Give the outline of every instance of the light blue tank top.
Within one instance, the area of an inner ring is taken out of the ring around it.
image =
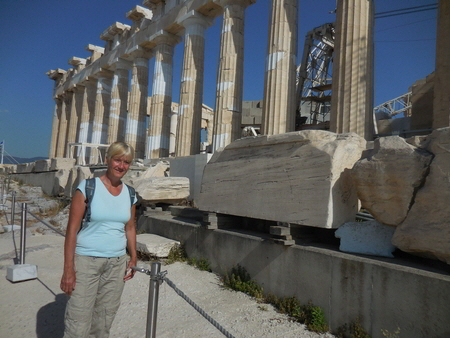
[[[103,257],[118,257],[126,254],[126,238],[124,226],[131,217],[131,212],[130,195],[127,187],[124,183],[121,193],[117,196],[113,196],[107,189],[97,176],[95,184],[95,189],[91,204],[91,217],[90,222],[85,223],[77,235],[76,254],[88,256]],[[86,182],[84,179],[77,188],[86,196],[85,190]],[[133,205],[137,201],[136,196]]]

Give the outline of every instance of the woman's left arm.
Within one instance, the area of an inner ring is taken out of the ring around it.
[[[136,207],[134,204],[131,209],[131,217],[125,226],[125,230],[127,241],[127,248],[130,256],[130,260],[128,263],[126,273],[124,277],[124,281],[127,281],[134,277],[135,271],[131,267],[136,266],[137,262],[136,241],[136,224],[135,219],[136,211]]]

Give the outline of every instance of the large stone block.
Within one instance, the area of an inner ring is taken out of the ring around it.
[[[187,199],[189,195],[189,179],[184,177],[154,177],[138,181],[134,186],[138,194],[144,202],[159,203],[157,202],[172,203],[176,203]]]
[[[26,163],[18,164],[17,167],[17,173],[29,173],[33,171],[34,170],[35,162],[30,162],[32,163]]]
[[[70,169],[72,169],[74,166],[76,161],[75,159],[67,158],[52,158],[51,161],[50,170]]]
[[[171,249],[175,247],[180,245],[180,242],[160,236],[152,234],[138,234],[137,239],[136,248],[138,252],[149,255],[153,257],[164,258],[168,257]]]
[[[52,194],[49,195],[51,196],[60,196],[64,195],[65,190],[69,180],[73,175],[71,175],[73,168],[69,168],[71,169],[60,169],[54,173],[53,189]],[[44,187],[42,187],[43,189],[44,191]]]
[[[434,154],[434,158],[430,165],[429,172],[423,186],[417,192],[415,199],[407,216],[403,223],[398,226],[393,237],[393,244],[404,251],[413,253],[428,257],[436,258],[450,264],[450,210],[449,206],[450,196],[450,128],[441,128],[434,131],[428,138],[426,149],[430,152]]]
[[[424,150],[415,147],[407,143],[404,139],[396,136],[378,138],[374,143],[374,149],[367,152],[367,157],[358,161],[352,169],[352,176],[356,185],[357,193],[363,208],[367,209],[380,223],[397,226],[404,220],[409,210],[415,192],[425,179],[429,164],[432,158],[432,154]]]
[[[45,159],[43,160],[39,160],[35,162],[35,165],[34,172],[40,172],[49,171],[50,169],[51,164],[51,160],[49,159]]]
[[[365,254],[386,257],[393,257],[392,253],[395,249],[395,247],[392,243],[392,237],[395,231],[395,227],[385,225],[375,221],[367,221],[363,222],[348,222],[341,226],[335,231],[335,236],[340,239],[340,250],[345,252]]]
[[[144,172],[139,175],[137,179],[145,179],[151,177],[166,177],[165,173],[169,170],[170,165],[168,161],[160,161],[153,166],[152,166]]]
[[[360,157],[366,143],[364,139],[354,133],[340,134],[317,130],[310,130],[270,136],[262,136],[242,139],[232,142],[221,152],[216,152],[205,168],[198,205],[200,209],[212,212],[326,228],[336,228],[348,221],[354,221],[358,204],[355,189],[351,182],[349,170]]]

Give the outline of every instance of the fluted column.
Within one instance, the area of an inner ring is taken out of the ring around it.
[[[67,138],[67,144],[76,142],[79,131],[79,124],[82,107],[82,103],[84,90],[84,86],[77,86],[72,90],[73,94],[71,103],[70,114],[68,121]],[[73,158],[74,154],[72,153],[67,153],[65,157]],[[68,150],[70,151],[70,147]]]
[[[111,93],[112,72],[103,70],[96,74],[97,80],[97,87],[95,103],[95,110],[92,127],[91,143],[96,144],[106,144],[110,101]],[[91,149],[90,164],[98,164],[98,152],[95,148]]]
[[[57,152],[58,138],[60,119],[62,110],[62,99],[56,97],[55,102],[55,106],[53,115],[52,126],[52,134],[50,148],[49,154],[49,158],[53,158],[56,157]]]
[[[450,41],[450,2],[447,0],[439,0],[436,48],[436,64],[434,92],[434,100],[433,105],[434,109],[433,118],[433,128],[450,127]]]
[[[153,79],[153,90],[150,111],[151,121],[151,125],[148,131],[146,147],[146,158],[157,158],[169,156],[170,127],[172,111],[171,107],[172,103],[172,86],[173,58],[174,46],[179,42],[179,38],[171,34],[163,32],[153,41],[158,44],[153,49],[155,57],[155,63]]]
[[[57,88],[61,83],[64,77],[65,71],[61,69],[55,70],[50,70],[45,74],[54,81],[53,96],[55,103],[55,107],[53,112],[52,127],[52,135],[49,150],[49,158],[53,158],[56,157],[57,152],[60,118],[62,110],[62,102],[61,98],[56,97],[55,93]]]
[[[127,116],[128,102],[128,76],[131,65],[129,62],[120,59],[115,65],[114,78],[113,76],[111,95],[111,102],[109,119],[107,143],[110,144],[117,141],[124,141],[125,137],[125,125]]]
[[[373,25],[374,16],[372,0],[339,0],[337,5],[336,22],[336,39],[334,51],[331,113],[330,118],[330,130],[339,133],[354,132],[368,140],[372,140],[374,131],[373,118]]]
[[[177,127],[178,117],[178,107],[176,107],[176,110],[172,105],[171,109],[170,120],[170,127],[169,148],[169,156],[175,156],[176,140]]]
[[[176,156],[187,156],[200,153],[200,134],[202,110],[203,83],[204,67],[204,33],[211,20],[204,16],[196,12],[192,11],[185,16],[182,21],[182,25],[185,27],[183,68],[182,70],[180,92],[180,101],[177,126],[176,147]]]
[[[243,86],[244,37],[244,16],[246,7],[256,1],[228,0],[223,0],[224,11],[220,47],[220,58],[217,87],[216,92],[216,111],[213,130],[213,151],[224,147],[241,136],[241,130]]]
[[[133,61],[132,69],[131,90],[128,114],[126,124],[125,141],[135,149],[136,158],[144,158],[145,146],[145,120],[147,113],[148,87],[148,59],[150,55],[149,53],[146,57],[140,56],[136,56]]]
[[[67,140],[67,130],[68,122],[67,117],[68,117],[71,104],[72,96],[72,92],[65,92],[62,98],[61,114],[60,117],[58,135],[58,140],[56,153],[56,157],[64,157],[66,148]]]
[[[266,135],[273,135],[287,132],[294,131],[295,127],[295,114],[296,90],[295,86],[296,64],[297,18],[297,0],[272,0],[271,12],[269,28],[268,53],[266,63],[262,125],[262,133]]]
[[[79,131],[77,141],[79,143],[87,143],[92,132],[92,123],[95,110],[96,82],[95,84],[93,80],[87,80],[83,83],[84,89],[82,95],[81,108],[79,126]],[[90,149],[83,148],[79,147],[77,150],[77,164],[82,164],[86,163],[86,158],[90,153]]]

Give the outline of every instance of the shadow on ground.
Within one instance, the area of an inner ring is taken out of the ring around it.
[[[55,301],[44,306],[40,308],[37,314],[36,329],[36,336],[39,338],[62,338],[64,334],[64,315],[67,302],[68,296],[62,293],[55,296]]]

